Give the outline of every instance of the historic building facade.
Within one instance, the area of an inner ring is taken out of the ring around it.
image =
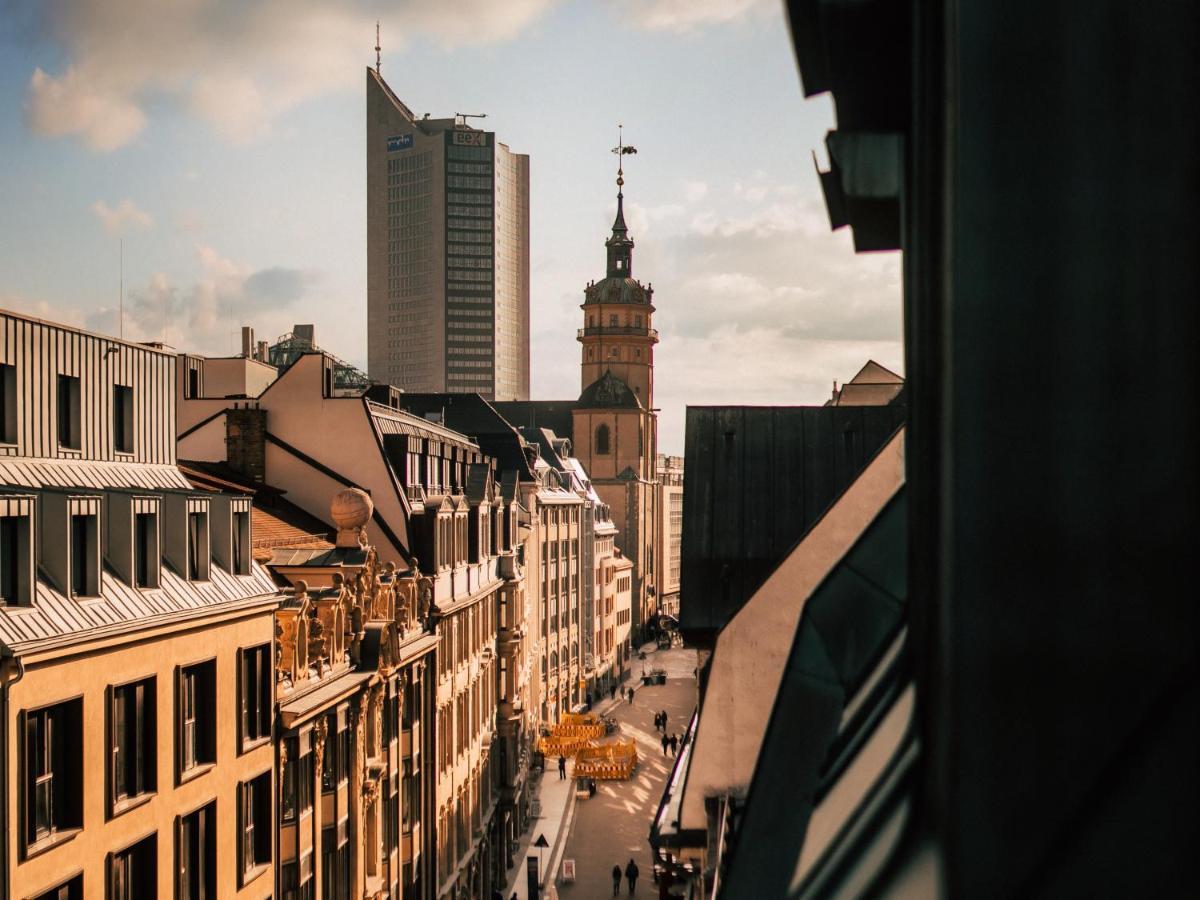
[[[253,558],[249,500],[237,493],[196,490],[176,465],[174,427],[175,358],[162,350],[8,313],[0,313],[0,422],[0,706],[4,895],[10,897],[242,897],[258,899],[274,892],[276,787],[273,729],[275,612],[282,598],[266,571]]]
[[[656,541],[659,551],[656,557],[656,584],[658,588],[663,613],[678,618],[680,603],[680,579],[682,546],[684,457],[658,454],[656,461],[656,476],[658,499],[656,504],[658,533]]]
[[[494,751],[497,725],[499,620],[523,602],[524,568],[514,559],[519,542],[519,499],[515,491],[504,494],[495,475],[495,464],[471,438],[401,409],[398,391],[385,385],[361,386],[338,374],[338,361],[318,350],[300,355],[269,386],[253,397],[208,396],[211,360],[185,356],[182,368],[190,374],[180,384],[179,452],[189,459],[229,466],[240,476],[286,492],[288,500],[311,516],[324,516],[329,496],[349,487],[368,492],[373,506],[363,528],[381,563],[420,573],[430,586],[430,618],[437,645],[419,680],[433,699],[432,713],[422,722],[422,734],[433,734],[419,765],[432,784],[420,830],[424,846],[414,847],[412,877],[424,879],[420,891],[426,896],[485,896],[504,876],[509,816],[498,815],[502,774]],[[301,557],[281,550],[271,557],[274,570],[290,578],[309,578],[307,571],[293,572]],[[507,671],[522,671],[508,640]],[[523,765],[526,757],[514,748],[505,755]],[[237,360],[219,360],[219,369],[238,365]]]

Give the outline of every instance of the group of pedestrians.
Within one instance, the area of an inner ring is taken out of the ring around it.
[[[630,858],[624,870],[624,876],[628,883],[628,893],[631,895],[635,892],[637,880],[639,876],[639,870],[634,860]],[[622,877],[622,870],[619,864],[614,864],[612,871],[613,891],[613,896],[618,896]]]
[[[661,732],[662,735],[661,740],[664,757],[669,751],[671,756],[676,756],[678,751],[679,744],[679,740],[678,736],[672,733],[668,733],[667,723],[668,719],[667,712],[664,710],[655,714],[654,723],[657,731]]]

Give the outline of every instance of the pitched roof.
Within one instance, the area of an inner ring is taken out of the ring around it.
[[[873,360],[869,360],[848,383],[853,384],[861,384],[865,383],[874,384],[886,383],[893,384],[904,384],[904,378]]]

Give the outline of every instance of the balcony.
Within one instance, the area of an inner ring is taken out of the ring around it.
[[[577,339],[594,336],[640,336],[649,337],[656,342],[660,339],[657,329],[635,326],[609,326],[588,326],[577,330]]]

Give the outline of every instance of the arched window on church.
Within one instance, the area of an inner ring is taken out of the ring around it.
[[[609,428],[606,424],[602,424],[597,427],[595,434],[595,453],[598,455],[606,455],[610,453],[610,433]]]

